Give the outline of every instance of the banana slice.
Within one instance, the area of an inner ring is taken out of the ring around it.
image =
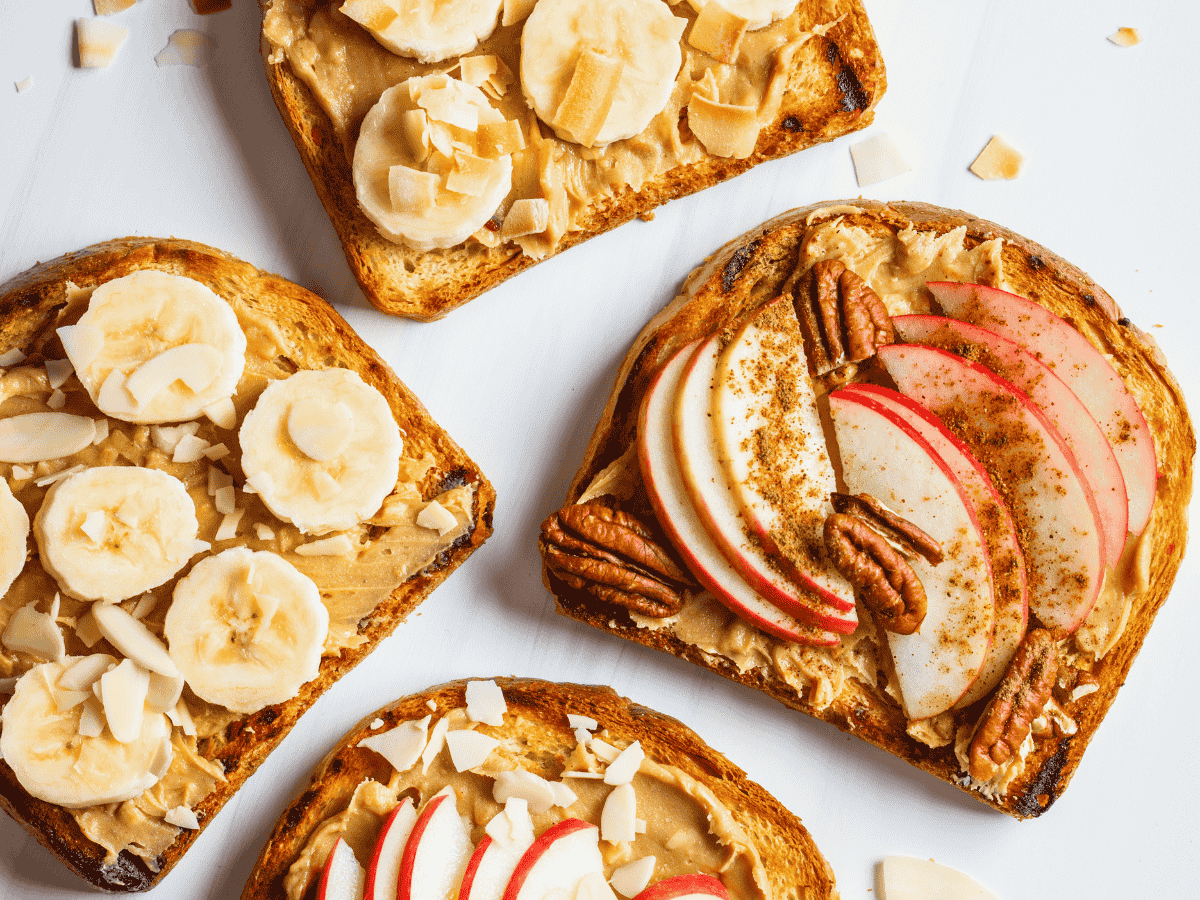
[[[478,88],[443,74],[413,77],[385,91],[364,118],[354,153],[352,172],[360,207],[384,237],[422,251],[451,247],[467,239],[492,217],[512,187],[512,151],[487,139],[487,135],[506,123],[503,115],[491,105],[484,93]]]
[[[296,525],[304,533],[320,534],[348,529],[374,514],[396,484],[403,445],[399,428],[384,397],[351,370],[333,369],[300,371],[267,387],[244,419],[238,436],[242,447],[242,467],[248,482],[275,515]]]
[[[197,539],[198,525],[195,506],[182,482],[159,470],[127,466],[104,466],[84,470],[53,484],[34,520],[34,532],[44,568],[55,578],[63,592],[76,599],[120,601],[152,589],[173,577],[193,555],[209,546]]]
[[[62,661],[46,663],[29,670],[17,683],[15,693],[3,709],[3,728],[0,732],[0,752],[23,787],[33,796],[70,809],[122,801],[136,797],[156,783],[166,771],[172,758],[171,725],[165,715],[145,711],[138,729],[128,742],[118,741],[107,727],[93,737],[80,735],[80,721],[90,704],[81,702],[61,708],[55,697],[62,674],[82,658],[68,657]]]
[[[245,336],[231,307],[206,286],[197,281],[157,270],[144,270],[101,284],[92,294],[87,311],[75,325],[58,328],[58,334],[80,380],[99,409],[112,417],[136,423],[177,422],[199,417],[204,408],[232,397],[244,368]]]
[[[22,503],[15,498],[5,479],[0,478],[0,597],[4,596],[24,567],[27,551],[27,540],[30,530],[30,523],[28,515]]]
[[[709,2],[717,2],[729,12],[746,19],[748,31],[759,29],[790,15],[798,7],[798,0],[687,0],[696,12],[700,12]]]
[[[341,12],[361,25],[382,45],[393,53],[429,64],[469,52],[494,32],[504,0],[425,0],[415,3],[402,0],[348,0],[340,8]]]
[[[328,613],[313,582],[285,560],[271,552],[234,548],[200,560],[177,585],[163,627],[171,652],[189,687],[201,698],[239,713],[250,713],[295,696],[303,684],[317,676],[328,625]]]
[[[683,59],[679,42],[688,20],[673,15],[663,0],[539,0],[525,23],[521,43],[521,82],[524,94],[539,118],[551,126],[559,137],[588,146],[600,146],[639,134],[667,104]]]

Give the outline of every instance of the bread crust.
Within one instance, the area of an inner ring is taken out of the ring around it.
[[[1149,587],[1134,603],[1123,636],[1095,667],[1099,690],[1071,710],[1079,728],[1075,735],[1040,742],[1028,759],[1025,771],[998,801],[963,786],[952,746],[934,750],[908,737],[904,716],[896,703],[880,703],[876,692],[855,691],[852,700],[819,710],[806,703],[785,682],[758,669],[742,672],[730,662],[709,656],[665,630],[640,629],[626,614],[564,584],[543,567],[543,580],[555,598],[559,612],[616,635],[664,651],[766,693],[790,707],[835,725],[958,787],[991,806],[1017,818],[1035,817],[1045,811],[1065,790],[1086,747],[1122,685],[1159,608],[1165,602],[1179,566],[1186,540],[1195,438],[1182,392],[1154,339],[1125,318],[1113,298],[1081,270],[1040,245],[1004,227],[964,212],[920,203],[841,200],[794,209],[732,240],[689,276],[680,294],[641,331],[622,363],[608,401],[565,502],[574,503],[597,474],[624,453],[636,436],[637,410],[653,375],[674,351],[772,297],[794,262],[807,221],[820,222],[841,214],[849,224],[898,230],[908,227],[941,233],[965,225],[967,247],[1001,237],[1005,278],[1014,290],[1069,320],[1110,358],[1137,400],[1155,439],[1159,468],[1158,493],[1150,526],[1153,532]]]
[[[522,678],[497,678],[508,706],[506,720],[515,715],[532,723],[521,734],[529,739],[526,751],[527,767],[536,774],[557,778],[563,761],[576,743],[566,717],[568,713],[593,717],[619,741],[640,741],[648,759],[680,769],[710,789],[746,831],[761,857],[776,898],[803,897],[813,900],[836,897],[833,873],[800,820],[759,785],[681,722],[622,697],[609,687],[556,683]],[[242,894],[241,900],[264,900],[283,896],[283,877],[320,822],[344,808],[357,785],[368,777],[387,783],[392,767],[375,752],[355,746],[362,738],[405,721],[423,718],[430,713],[429,700],[436,704],[435,718],[465,705],[465,680],[458,680],[404,698],[362,719],[318,765],[308,785],[281,815]],[[375,719],[382,719],[385,725],[369,728]]]
[[[270,91],[341,242],[351,270],[368,300],[383,312],[423,321],[434,320],[538,262],[511,244],[489,249],[473,242],[443,251],[418,253],[384,239],[359,208],[349,162],[329,120],[307,86],[285,62],[271,62],[272,45],[264,34],[260,44]],[[566,233],[551,256],[637,217],[647,217],[657,206],[722,182],[760,164],[836,138],[871,124],[874,108],[886,90],[886,75],[875,37],[860,0],[818,0],[819,22],[838,22],[826,35],[812,39],[822,43],[822,52],[815,55],[812,68],[793,66],[781,108],[774,122],[762,126],[753,155],[742,160],[707,157],[699,163],[676,168],[652,178],[636,191],[627,187],[614,195],[593,198],[580,230]],[[259,0],[265,15],[274,0]]]
[[[0,322],[16,346],[27,346],[34,336],[50,325],[65,302],[66,281],[86,289],[141,269],[155,268],[201,281],[234,305],[242,304],[269,316],[302,357],[294,361],[302,368],[346,367],[381,392],[405,432],[406,453],[433,454],[440,479],[420,486],[426,497],[461,484],[476,484],[471,529],[423,570],[396,586],[360,627],[366,643],[322,660],[319,677],[303,685],[296,697],[233,721],[223,732],[198,743],[201,756],[222,763],[227,778],[196,806],[201,830],[183,829],[161,858],[157,874],[127,850],[110,866],[104,866],[105,849],[85,838],[69,811],[30,796],[18,783],[10,766],[0,761],[0,805],[89,884],[106,892],[129,892],[150,889],[174,866],[212,819],[322,693],[353,668],[490,535],[495,493],[489,481],[383,361],[323,299],[301,287],[204,244],[171,238],[129,237],[97,244],[38,265],[0,286]]]

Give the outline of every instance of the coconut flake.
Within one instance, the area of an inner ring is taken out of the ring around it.
[[[575,714],[568,714],[567,717],[569,725],[572,729],[584,729],[588,731],[594,731],[598,726],[598,722],[593,718],[587,716]]]
[[[14,463],[32,463],[68,457],[91,445],[95,435],[95,422],[89,417],[54,411],[27,413],[0,419],[0,461]]]
[[[149,672],[135,663],[132,659],[125,659],[114,668],[102,675],[99,681],[105,717],[110,731],[119,742],[126,744],[137,740],[141,733],[146,698],[149,680]]]
[[[358,745],[373,750],[382,756],[399,772],[407,771],[419,760],[427,744],[428,728],[433,716],[427,716],[420,720],[404,722],[385,732],[367,737],[360,741]]]
[[[970,171],[980,178],[986,180],[1011,180],[1017,178],[1024,164],[1024,156],[998,135],[994,135],[973,162],[970,167]]]
[[[340,533],[331,537],[313,541],[296,546],[294,552],[302,556],[347,556],[354,552],[355,546],[350,536],[344,533]]]
[[[445,738],[452,762],[457,772],[464,772],[482,765],[499,744],[499,740],[488,735],[472,730],[456,730],[447,732]]]
[[[600,830],[602,839],[611,843],[635,841],[636,795],[631,783],[624,783],[615,787],[606,798],[601,816]]]
[[[465,692],[467,718],[472,721],[494,726],[501,726],[507,707],[502,690],[493,679],[468,682]]]
[[[24,92],[30,89],[33,85],[33,77],[30,75],[18,81],[14,82],[14,87],[18,93]]]
[[[207,418],[220,428],[227,430],[233,430],[237,424],[237,413],[232,398],[225,398],[205,407],[202,411]]]
[[[105,68],[111,63],[129,35],[129,29],[102,19],[81,19],[76,19],[76,34],[79,57],[79,67],[84,68]]]
[[[421,755],[423,772],[427,772],[429,767],[445,745],[445,739],[449,726],[449,718],[441,718],[434,726],[427,745]]]
[[[427,529],[438,531],[440,536],[444,536],[458,526],[457,520],[453,513],[440,504],[437,500],[433,500],[423,508],[416,518],[417,525]]]
[[[223,541],[232,539],[236,536],[240,522],[246,511],[245,509],[236,509],[224,515],[220,524],[214,536],[215,541]]]
[[[204,66],[210,60],[216,41],[204,32],[191,29],[178,29],[170,35],[167,45],[153,58],[158,66],[188,66],[197,67]]]
[[[45,364],[49,386],[53,389],[57,389],[62,387],[74,371],[74,367],[69,359],[64,359],[60,360],[48,360]]]
[[[264,523],[255,523],[254,527],[255,529],[256,537],[260,540],[267,541],[272,540],[276,537],[274,530],[269,526]]]
[[[44,487],[67,478],[84,470],[85,466],[82,464],[77,464],[72,466],[39,478],[34,482],[37,487]]]
[[[863,187],[875,184],[892,178],[911,170],[912,166],[906,161],[891,136],[886,133],[879,133],[850,147],[858,186]]]
[[[518,798],[527,802],[530,814],[537,815],[547,812],[555,803],[555,794],[550,782],[522,768],[496,773],[493,789],[493,798],[498,803],[504,803],[510,798]]]
[[[98,601],[91,606],[90,614],[95,620],[98,630],[116,649],[148,670],[171,677],[179,676],[179,670],[171,658],[165,644],[142,624],[119,606]]]
[[[656,863],[656,858],[652,856],[646,856],[625,864],[616,869],[608,882],[616,892],[626,897],[633,897],[646,888],[653,874]]]
[[[1115,45],[1126,48],[1133,46],[1141,42],[1141,38],[1140,33],[1137,29],[1129,27],[1122,27],[1116,32],[1106,38]]]
[[[605,773],[604,782],[611,785],[619,785],[629,783],[637,772],[645,756],[639,741],[635,741],[619,753],[616,758],[611,761]]]
[[[189,808],[181,805],[168,810],[163,819],[169,824],[179,827],[194,830],[199,829],[199,823],[195,812]]]
[[[90,690],[93,683],[112,667],[117,664],[117,660],[109,654],[97,653],[80,658],[62,672],[58,679],[58,686],[66,690],[77,691]]]
[[[174,448],[172,461],[178,463],[191,463],[202,459],[206,450],[211,446],[209,442],[197,437],[193,434],[186,434],[180,437]]]
[[[34,603],[29,603],[14,612],[0,638],[0,643],[8,650],[25,652],[44,660],[59,660],[65,656],[65,646],[63,637],[52,614],[38,612]]]

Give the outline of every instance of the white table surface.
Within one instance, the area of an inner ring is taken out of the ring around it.
[[[558,617],[542,584],[534,537],[541,519],[560,505],[628,345],[647,319],[670,299],[688,271],[722,243],[789,207],[858,194],[848,147],[871,133],[890,132],[914,171],[862,191],[871,198],[920,200],[968,210],[1036,239],[1089,272],[1162,346],[1187,394],[1200,397],[1196,276],[1200,124],[1200,5],[1189,2],[964,2],[957,0],[869,0],[890,83],[869,130],[770,164],[578,247],[503,285],[435,324],[415,324],[378,314],[364,302],[266,87],[258,52],[258,6],[248,0],[221,14],[198,18],[184,0],[144,0],[116,18],[133,33],[109,70],[73,69],[72,19],[91,14],[91,0],[0,0],[0,283],[36,262],[118,235],[173,235],[207,242],[294,280],[333,301],[493,480],[498,492],[494,535],[414,616],[311,710],[156,891],[182,900],[237,897],[271,826],[328,747],[361,717],[398,696],[456,677],[516,674],[605,684],[687,723],[802,817],[836,873],[843,898],[870,898],[876,862],[894,852],[935,859],[969,873],[1002,898],[1195,897],[1197,752],[1195,640],[1200,633],[1200,555],[1188,558],[1117,700],[1062,799],[1042,819],[1017,823],[886,754],[706,671]],[[11,820],[0,816],[0,898],[89,897],[90,890]],[[207,68],[157,68],[152,58],[177,27],[201,28],[217,40]],[[1026,171],[1013,182],[981,182],[966,167],[995,132],[1027,155]],[[1104,38],[1125,24],[1142,30],[1143,44],[1122,50]],[[19,94],[12,85],[29,74],[34,87]]]

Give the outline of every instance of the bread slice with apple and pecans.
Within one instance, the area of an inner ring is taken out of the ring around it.
[[[1169,592],[1184,550],[1195,441],[1184,399],[1157,345],[1082,271],[1026,238],[969,214],[919,203],[856,200],[825,203],[787,212],[729,243],[693,272],[674,301],[646,326],[627,355],[564,508],[542,524],[544,579],[563,614],[710,669],[866,740],[1017,818],[1038,816],[1063,793]]]

